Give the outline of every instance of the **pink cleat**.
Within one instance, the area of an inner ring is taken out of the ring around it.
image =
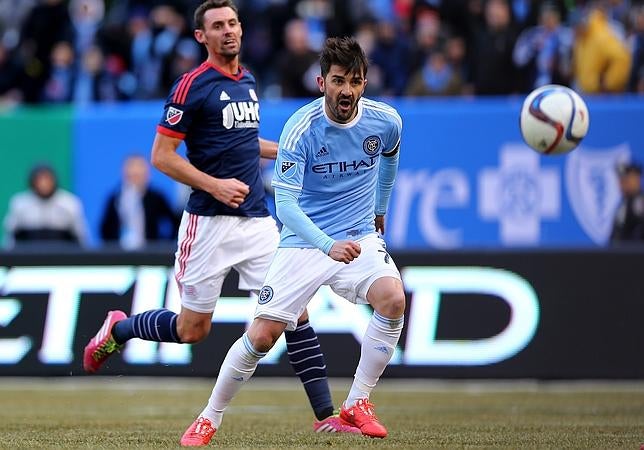
[[[374,411],[374,406],[366,397],[357,401],[355,405],[347,409],[343,404],[340,410],[340,418],[341,418],[350,424],[360,429],[363,435],[372,437],[383,438],[387,436],[387,430],[379,421]]]
[[[209,419],[199,416],[185,432],[181,438],[180,442],[181,446],[188,447],[199,447],[208,445],[216,431]]]
[[[89,341],[84,350],[83,366],[85,371],[89,373],[95,373],[109,356],[116,351],[120,351],[123,346],[116,343],[112,337],[111,330],[116,322],[126,319],[127,315],[123,311],[116,310],[114,311],[109,311],[105,320],[102,326],[96,335]]]
[[[320,421],[315,421],[313,425],[314,431],[318,433],[324,433],[322,432],[333,433],[345,433],[362,434],[361,430],[339,417],[339,415],[332,415]]]

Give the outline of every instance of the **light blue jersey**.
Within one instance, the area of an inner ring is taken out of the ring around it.
[[[280,247],[318,247],[327,254],[335,240],[355,240],[367,234],[375,232],[375,214],[384,215],[397,168],[402,122],[397,112],[387,104],[363,98],[359,101],[357,115],[350,123],[340,124],[332,121],[324,111],[323,96],[301,108],[287,121],[280,138],[279,147],[272,184],[275,189],[278,208],[278,216],[284,225],[281,234]]]

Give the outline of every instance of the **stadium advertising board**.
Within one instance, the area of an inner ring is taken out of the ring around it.
[[[392,253],[402,272],[408,299],[405,328],[398,349],[386,374],[395,377],[579,379],[584,378],[644,378],[644,360],[640,357],[644,342],[640,318],[644,316],[644,283],[639,268],[644,251],[576,251]],[[178,291],[173,279],[169,253],[131,254],[114,253],[52,254],[45,255],[0,253],[0,375],[82,375],[82,349],[110,309],[121,309],[129,314],[162,307],[178,310]],[[248,294],[237,290],[235,276],[228,278],[213,321],[213,331],[206,341],[196,345],[160,344],[138,340],[130,341],[121,354],[111,358],[101,374],[215,376],[229,346],[241,335],[255,307]],[[327,290],[321,289],[309,306],[311,321],[320,336],[330,376],[351,376],[359,355],[359,343],[372,313],[367,306],[354,306]],[[292,375],[282,340],[261,363],[258,375]]]
[[[636,96],[589,97],[590,129],[580,147],[566,156],[541,156],[523,143],[518,125],[522,96],[490,99],[396,99],[390,101],[399,111],[403,121],[400,167],[389,208],[388,239],[391,248],[399,250],[476,248],[482,246],[513,248],[527,247],[582,246],[592,248],[605,245],[620,196],[615,170],[616,161],[635,159],[644,162],[644,134],[640,131],[644,116],[644,99]],[[74,190],[81,196],[93,231],[97,230],[105,199],[116,186],[123,157],[134,152],[148,153],[162,106],[156,103],[95,106],[77,111],[74,123]],[[263,137],[277,139],[286,120],[305,100],[295,101],[265,101],[261,107],[261,133]],[[184,200],[174,183],[158,171],[153,172],[153,182],[179,204]]]

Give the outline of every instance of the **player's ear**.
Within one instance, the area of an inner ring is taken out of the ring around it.
[[[204,44],[205,42],[205,34],[203,30],[201,29],[195,29],[194,32],[194,36],[197,42],[201,44]]]
[[[317,83],[320,91],[322,93],[324,93],[325,81],[323,77],[319,75],[316,78]]]

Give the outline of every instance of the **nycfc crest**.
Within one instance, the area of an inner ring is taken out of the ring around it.
[[[369,156],[374,156],[379,152],[381,145],[381,141],[379,137],[375,135],[373,135],[366,138],[363,142],[363,149],[365,153]]]
[[[171,125],[175,125],[179,123],[182,117],[183,113],[183,111],[173,107],[169,107],[167,112],[166,115],[166,122],[170,124]]]
[[[269,286],[265,286],[260,290],[258,298],[258,303],[261,305],[268,303],[273,297],[273,289]]]
[[[618,162],[630,160],[630,149],[626,143],[612,148],[600,150],[589,150],[585,148],[581,148],[569,155],[566,161],[565,172],[565,178],[568,197],[573,211],[579,223],[588,236],[597,244],[602,245],[607,242],[612,228],[613,216],[621,198],[616,173],[616,166]]]

